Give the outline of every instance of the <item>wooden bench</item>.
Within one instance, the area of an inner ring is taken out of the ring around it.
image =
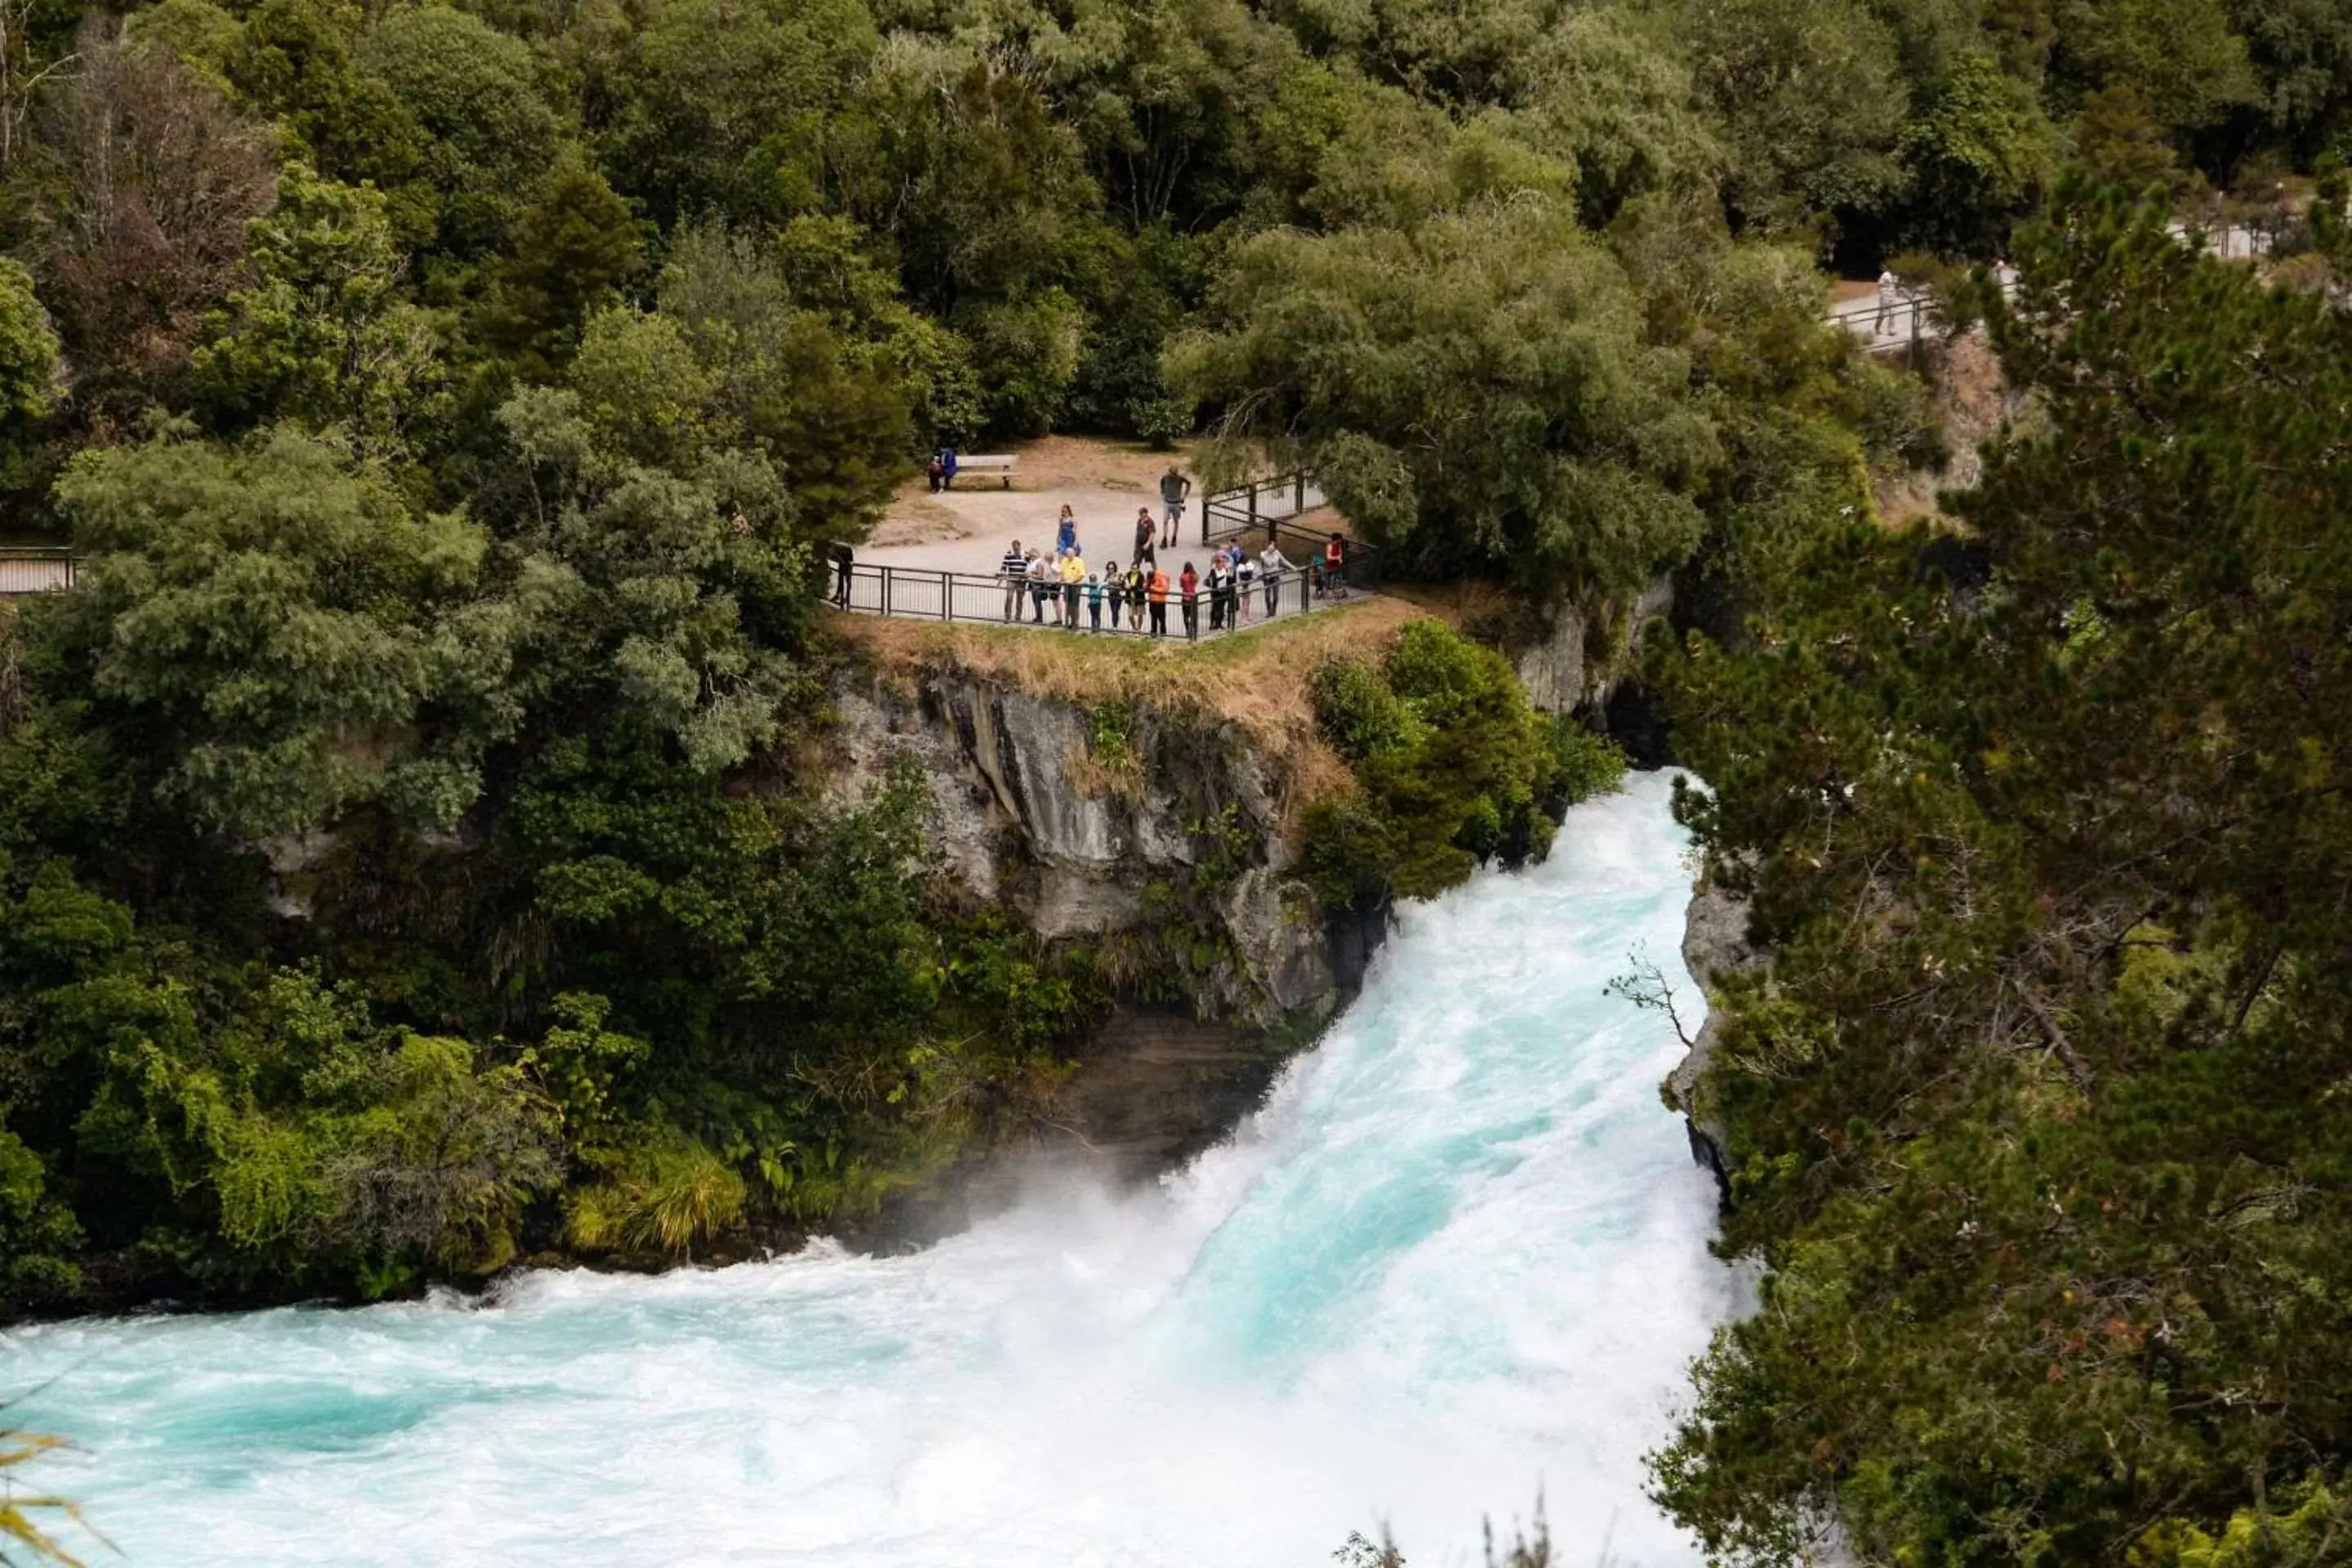
[[[955,479],[992,475],[1000,478],[1003,488],[1008,489],[1019,464],[1019,457],[1013,455],[975,455],[959,457]]]

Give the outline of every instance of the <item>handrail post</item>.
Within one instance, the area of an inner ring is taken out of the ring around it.
[[[1294,516],[1303,514],[1305,510],[1304,500],[1305,479],[1305,470],[1301,468],[1294,473]]]
[[[942,600],[941,617],[943,621],[952,621],[952,596],[954,575],[952,572],[941,573]]]
[[[882,569],[881,615],[887,618],[892,612],[892,568],[886,563]]]

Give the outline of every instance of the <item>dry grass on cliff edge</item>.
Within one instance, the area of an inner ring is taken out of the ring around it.
[[[1329,657],[1377,659],[1391,646],[1402,626],[1429,612],[1383,595],[1196,645],[963,624],[945,624],[850,615],[829,616],[825,625],[841,642],[867,659],[884,679],[910,683],[927,674],[959,674],[995,682],[1012,689],[1082,703],[1131,702],[1232,723],[1247,733],[1268,756],[1287,765],[1292,802],[1312,801],[1346,786],[1349,777],[1343,763],[1318,739],[1307,682],[1311,670]]]

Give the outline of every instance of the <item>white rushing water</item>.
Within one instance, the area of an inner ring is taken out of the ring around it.
[[[132,1565],[787,1563],[865,1568],[1316,1568],[1349,1532],[1390,1520],[1414,1568],[1476,1561],[1480,1517],[1525,1515],[1542,1489],[1565,1563],[1692,1563],[1696,1552],[1642,1500],[1640,1456],[1668,1431],[1687,1362],[1737,1302],[1732,1278],[1706,1254],[1714,1197],[1656,1089],[1680,1051],[1667,1024],[1601,992],[1639,945],[1688,992],[1676,954],[1689,878],[1661,774],[1572,812],[1549,864],[1408,910],[1359,1000],[1236,1138],[1159,1189],[1115,1198],[1071,1178],[1049,1183],[1014,1211],[920,1254],[879,1260],[822,1246],[791,1260],[644,1279],[572,1272],[528,1276],[492,1306],[433,1303],[38,1326],[0,1338],[0,1392],[26,1392],[12,1424],[68,1433],[85,1447],[41,1479],[79,1499]]]

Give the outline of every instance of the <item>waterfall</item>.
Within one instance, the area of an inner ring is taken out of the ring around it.
[[[1413,1568],[1475,1562],[1481,1516],[1524,1517],[1541,1490],[1567,1563],[1691,1564],[1698,1553],[1643,1500],[1641,1455],[1669,1432],[1689,1360],[1739,1301],[1733,1275],[1706,1254],[1715,1201],[1656,1086],[1680,1054],[1669,1024],[1602,993],[1638,947],[1689,994],[1677,954],[1690,873],[1662,774],[1572,811],[1549,863],[1407,909],[1360,997],[1233,1140],[1152,1189],[1115,1194],[1071,1169],[1040,1168],[1016,1207],[923,1253],[883,1259],[821,1244],[788,1260],[644,1278],[568,1272],[526,1275],[493,1300],[39,1325],[0,1337],[0,1392],[23,1395],[10,1422],[80,1442],[41,1479],[76,1497],[134,1565],[782,1563],[866,1568],[1318,1568],[1349,1532],[1391,1523]]]

